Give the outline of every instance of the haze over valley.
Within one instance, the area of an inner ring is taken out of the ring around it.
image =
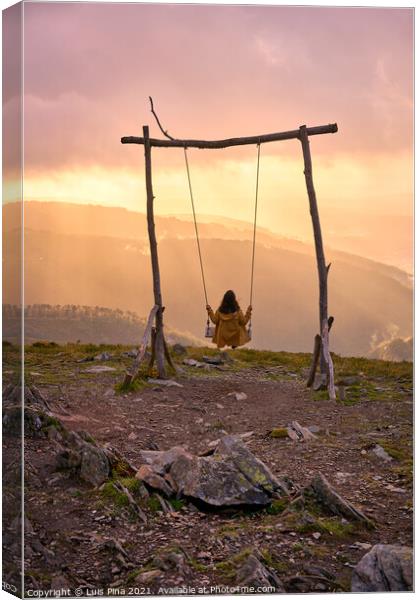
[[[74,204],[29,202],[25,204],[25,304],[77,305],[96,306],[135,312],[143,319],[153,306],[150,260],[145,215],[123,209]],[[347,355],[369,355],[385,342],[399,338],[404,340],[412,335],[412,297],[411,278],[406,272],[374,261],[327,248],[327,262],[332,262],[329,283],[329,308],[335,320],[332,336],[332,351]],[[265,229],[257,232],[256,266],[254,290],[253,347],[277,350],[311,351],[313,338],[318,329],[317,320],[318,285],[315,258],[311,245],[278,236]],[[156,217],[165,319],[168,326],[193,338],[202,338],[206,317],[193,224],[184,218]],[[216,308],[224,291],[230,287],[235,290],[243,307],[248,305],[251,255],[251,225],[235,220],[222,222],[216,217],[212,223],[208,217],[199,223],[205,272],[211,305]],[[4,274],[11,282],[17,263],[19,204],[9,204],[4,207],[5,255]],[[3,302],[16,305],[16,288],[8,286]]]

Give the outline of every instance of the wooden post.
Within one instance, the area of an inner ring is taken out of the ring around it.
[[[320,334],[316,334],[314,340],[314,348],[312,357],[312,361],[307,381],[307,387],[312,387],[313,383],[314,383],[316,371],[320,355],[321,349],[321,344],[322,342]]]
[[[328,324],[327,320],[324,320],[322,326],[322,345],[324,360],[327,365],[328,369],[328,385],[329,399],[334,400],[336,399],[334,379],[334,371],[333,362],[330,355],[329,348],[329,333]]]
[[[307,383],[307,387],[312,387],[315,379],[316,371],[318,363],[320,358],[322,342],[321,334],[316,334],[314,341],[314,348],[312,357],[312,361],[308,377]],[[334,321],[334,317],[330,316],[328,319],[328,333],[331,329],[332,325]],[[326,381],[325,386],[326,388]]]
[[[328,321],[328,300],[327,287],[328,269],[326,265],[325,260],[320,222],[315,191],[312,174],[312,164],[308,134],[306,125],[300,126],[300,139],[303,151],[304,165],[304,171],[312,221],[315,243],[316,254],[319,284],[319,312],[320,334],[322,338],[323,332],[323,323]],[[322,374],[327,375],[327,367],[324,355],[322,352],[320,365]]]
[[[159,308],[156,304],[152,309],[149,315],[148,320],[146,324],[141,343],[139,347],[138,353],[132,365],[131,369],[127,370],[123,384],[123,387],[127,387],[131,384],[138,372],[141,363],[146,353],[147,345],[151,332],[153,321]]]
[[[153,201],[154,200],[152,184],[151,155],[151,149],[148,126],[143,126],[144,147],[145,155],[145,168],[147,201],[147,215],[148,231],[150,246],[153,277],[153,288],[155,304],[159,307],[156,314],[156,340],[155,347],[157,368],[159,378],[166,378],[164,359],[163,319],[162,300],[159,265],[157,250],[157,244],[155,231]]]

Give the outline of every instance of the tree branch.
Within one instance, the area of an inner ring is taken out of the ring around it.
[[[164,136],[168,138],[170,140],[174,140],[174,138],[168,134],[168,132],[163,129],[159,119],[157,115],[154,110],[153,100],[152,97],[149,96],[149,98],[151,106],[151,111],[155,118],[160,129]]]

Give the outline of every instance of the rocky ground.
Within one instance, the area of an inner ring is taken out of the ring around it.
[[[226,592],[245,581],[254,556],[265,571],[266,581],[279,581],[286,592],[350,591],[353,568],[374,544],[412,545],[412,364],[336,358],[337,378],[342,380],[346,397],[335,404],[324,393],[305,388],[305,375],[311,356],[245,351],[230,353],[234,360],[218,367],[202,366],[202,358],[209,350],[192,349],[176,358],[183,370],[173,386],[139,382],[132,391],[121,391],[118,385],[131,359],[122,347],[110,348],[98,360],[79,361],[92,358],[98,350],[90,346],[30,346],[26,355],[28,383],[40,391],[51,413],[48,427],[25,439],[25,470],[26,542],[25,549],[26,589],[77,589],[82,596],[100,590],[113,595],[170,593],[179,588],[193,592]],[[216,440],[227,434],[242,434],[247,447],[279,478],[288,476],[295,488],[290,498],[274,501],[270,506],[255,511],[239,507],[222,510],[204,510],[183,497],[162,502],[150,487],[142,487],[132,474],[115,468],[105,483],[95,487],[68,469],[59,468],[57,457],[61,441],[52,431],[60,422],[68,431],[83,431],[95,440],[97,445],[115,448],[136,470],[140,465],[141,450],[166,450],[178,445],[195,455],[208,452]],[[289,503],[321,471],[338,493],[375,523],[372,528],[310,508],[290,510]],[[7,432],[4,438],[5,540],[10,556],[5,568],[10,581],[17,581],[18,546],[12,541],[19,524],[18,505],[13,500],[13,488],[19,478],[17,437]],[[18,359],[17,347],[4,346],[4,384],[13,379]],[[317,438],[307,441],[294,441],[287,434],[287,427],[293,420],[310,429]],[[122,482],[140,509],[140,515],[113,484]],[[200,361],[197,366],[181,364],[186,358]]]

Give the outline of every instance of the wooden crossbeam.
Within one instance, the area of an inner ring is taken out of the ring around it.
[[[265,134],[258,136],[231,138],[220,140],[201,140],[187,139],[183,140],[179,139],[160,139],[150,138],[146,141],[153,147],[184,147],[206,149],[220,149],[235,146],[248,145],[294,139],[301,139],[301,129],[289,131]],[[306,128],[306,134],[309,136],[338,132],[337,123]],[[145,145],[145,137],[126,136],[121,138],[121,144],[136,144]]]

